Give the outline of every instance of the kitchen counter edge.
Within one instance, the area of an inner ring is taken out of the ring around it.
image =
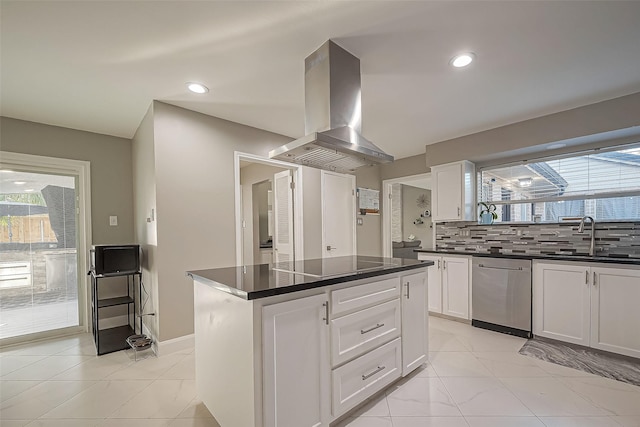
[[[272,288],[254,291],[243,291],[216,281],[201,275],[199,272],[205,270],[187,271],[186,275],[191,278],[208,284],[216,289],[247,300],[252,300],[303,291],[318,288],[369,278],[381,276],[433,266],[434,262],[426,260],[419,260],[423,262],[418,264],[398,266],[382,270],[370,271],[359,273],[354,273],[320,279],[316,281],[287,286],[280,288]]]
[[[480,257],[503,258],[511,259],[546,260],[568,261],[575,262],[588,262],[607,263],[633,265],[640,266],[640,259],[634,258],[599,257],[563,255],[541,254],[486,253],[467,251],[453,251],[439,250],[417,249],[413,252],[422,253],[427,253],[449,255],[458,255]]]

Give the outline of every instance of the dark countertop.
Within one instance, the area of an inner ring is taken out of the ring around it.
[[[333,258],[304,260],[293,263],[287,262],[272,264],[263,264],[210,269],[193,271],[188,271],[187,275],[194,279],[206,282],[216,289],[232,294],[244,299],[250,300],[316,288],[367,278],[431,266],[434,262],[411,259],[389,258],[359,256],[346,256]]]
[[[452,255],[462,255],[478,257],[506,258],[515,259],[527,259],[531,260],[536,259],[581,262],[588,262],[611,263],[619,264],[636,265],[640,266],[640,258],[611,257],[603,256],[566,255],[558,254],[532,254],[510,253],[492,253],[484,252],[462,251],[432,250],[425,249],[415,250],[416,252]]]

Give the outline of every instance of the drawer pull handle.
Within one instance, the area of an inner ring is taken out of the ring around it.
[[[366,374],[362,375],[362,379],[363,381],[366,380],[372,376],[376,374],[385,369],[385,366],[378,366],[375,370],[368,374]]]
[[[380,328],[384,326],[384,323],[379,323],[374,326],[370,328],[365,330],[363,329],[361,330],[361,334],[365,334],[372,331]]]
[[[329,303],[327,300],[326,302],[322,304],[324,306],[325,310],[325,317],[322,319],[324,320],[326,325],[329,325]]]

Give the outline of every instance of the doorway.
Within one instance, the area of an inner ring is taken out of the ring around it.
[[[291,261],[303,258],[302,201],[302,171],[300,166],[243,153],[236,152],[235,158],[236,186],[236,235],[237,239],[236,252],[237,265],[266,264],[283,261]]]
[[[3,152],[0,166],[0,343],[7,344],[80,331],[86,329],[86,285],[85,281],[87,238],[87,205],[88,163]]]
[[[383,181],[383,257],[418,258],[415,249],[431,249],[435,247],[435,228],[431,218],[431,173],[422,174],[386,180]]]

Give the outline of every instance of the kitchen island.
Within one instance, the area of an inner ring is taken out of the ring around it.
[[[187,273],[194,281],[196,376],[198,395],[222,427],[299,427],[326,426],[344,416],[367,399],[417,368],[427,360],[427,267],[433,265],[432,261],[356,256],[191,271]]]

